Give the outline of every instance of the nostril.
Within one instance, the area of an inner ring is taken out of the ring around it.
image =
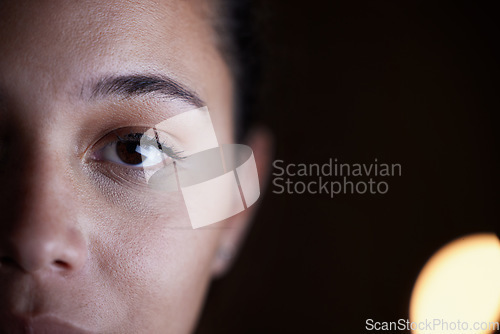
[[[70,266],[67,262],[60,260],[55,260],[53,263],[53,265],[59,269],[61,269],[66,270],[70,268]]]
[[[4,257],[0,257],[0,268],[3,267],[14,267],[18,268],[19,264],[13,259],[9,257],[3,256]],[[53,262],[53,266],[57,269],[62,270],[67,270],[71,268],[71,267],[67,262],[60,260],[56,260]]]

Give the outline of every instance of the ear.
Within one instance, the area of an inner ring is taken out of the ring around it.
[[[231,266],[238,252],[243,241],[249,226],[259,204],[259,200],[252,206],[240,213],[224,221],[218,247],[214,259],[212,270],[213,277],[219,277],[225,274]],[[251,147],[255,158],[259,180],[261,197],[266,187],[269,176],[273,147],[273,138],[271,133],[267,128],[259,127],[252,130],[247,137],[246,144]]]

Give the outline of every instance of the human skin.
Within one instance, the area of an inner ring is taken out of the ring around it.
[[[134,74],[152,74],[169,77],[196,93],[208,108],[220,143],[228,143],[233,141],[233,87],[230,70],[219,50],[206,1],[165,0],[161,1],[34,1],[3,1],[0,5],[0,116],[1,123],[0,168],[2,217],[0,227],[0,333],[31,333],[30,326],[35,332],[68,333],[92,332],[99,333],[188,333],[193,330],[210,279],[228,265],[215,255],[225,245],[232,247],[237,244],[248,218],[246,213],[208,228],[194,230],[190,228],[181,196],[177,193],[158,195],[131,182],[126,167],[104,159],[96,159],[96,153],[111,141],[109,132],[126,127],[152,127],[172,116],[196,107],[181,98],[166,98],[153,93],[127,97],[116,95],[92,96],[92,88],[101,78]]]

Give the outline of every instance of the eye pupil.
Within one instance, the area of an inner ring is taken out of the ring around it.
[[[145,158],[141,153],[135,152],[140,143],[136,141],[131,141],[121,142],[121,141],[116,144],[116,151],[118,156],[124,163],[132,165],[136,165],[142,163]]]

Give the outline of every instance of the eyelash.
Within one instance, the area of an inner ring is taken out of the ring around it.
[[[157,147],[164,153],[169,157],[175,160],[182,160],[186,158],[181,155],[183,151],[177,151],[171,146],[170,146],[165,142],[161,142],[158,135],[157,130],[154,130],[155,134],[155,138],[153,138],[146,136],[146,143],[143,138],[145,135],[144,133],[131,133],[126,136],[130,138],[123,138],[116,134],[116,137],[119,142],[124,144],[136,141],[138,141],[144,144]]]
[[[131,169],[143,169],[152,166],[136,166],[139,164],[126,164],[118,155],[116,145],[121,144],[132,144],[145,149],[146,150],[152,148],[160,152],[173,162],[182,160],[186,158],[182,154],[182,150],[177,150],[167,134],[156,129],[148,128],[129,127],[127,128],[122,128],[112,131],[99,140],[95,146],[97,146],[92,157],[94,161],[112,163],[116,165],[121,165],[121,167]],[[106,157],[107,151],[112,148],[111,154],[119,158],[123,162],[114,161],[108,157]],[[154,132],[154,138],[146,134],[146,132],[150,132],[152,129]],[[159,134],[162,133],[166,140],[161,140]],[[145,156],[136,148],[135,152],[143,156]],[[128,153],[133,153],[128,149],[130,148],[125,146]],[[162,162],[166,162],[162,157]]]

